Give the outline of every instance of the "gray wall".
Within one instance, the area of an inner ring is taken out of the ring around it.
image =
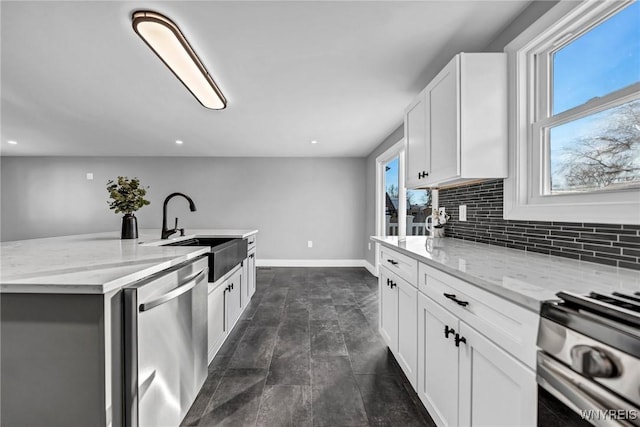
[[[381,142],[368,156],[366,160],[366,171],[367,175],[366,186],[365,240],[364,247],[365,259],[374,266],[375,261],[374,245],[369,249],[369,237],[375,233],[375,169],[376,157],[404,137],[404,129],[401,125]],[[483,50],[487,52],[502,51],[507,44],[556,4],[558,1],[534,1],[512,22],[498,34],[494,40]],[[442,57],[432,62],[421,77],[422,81],[421,87],[425,87],[450,60],[458,52],[443,52]]]
[[[198,211],[191,213],[185,200],[173,199],[169,205],[169,218],[179,217],[181,226],[187,228],[256,228],[260,230],[258,257],[264,259],[363,259],[365,188],[365,158],[225,158],[107,157],[1,157],[1,237],[2,241],[119,230],[121,218],[107,208],[106,180],[122,175],[139,178],[143,184],[150,186],[148,198],[152,203],[136,213],[140,228],[161,228],[162,202],[167,195],[175,191],[183,192],[194,198]],[[94,181],[86,180],[86,172],[94,173]],[[307,248],[307,240],[313,240],[313,248]]]

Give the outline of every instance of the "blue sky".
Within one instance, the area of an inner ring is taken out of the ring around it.
[[[553,113],[556,114],[581,104],[596,96],[601,96],[634,83],[640,79],[640,3],[636,2],[558,51],[554,54],[554,92]]]
[[[602,96],[640,81],[640,3],[636,2],[558,51],[554,54],[553,97],[553,115],[582,104],[597,96]],[[563,150],[581,138],[597,133],[607,122],[607,111],[553,128],[550,148],[552,160],[551,170],[554,186],[564,184],[558,170],[563,158]]]
[[[388,190],[391,185],[398,186],[398,169],[399,165],[398,156],[385,165],[390,168],[385,173],[385,189]]]

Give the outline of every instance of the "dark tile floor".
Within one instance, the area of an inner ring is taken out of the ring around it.
[[[363,268],[265,268],[257,270],[257,291],[239,322],[209,367],[209,374],[203,388],[183,422],[184,426],[406,426],[435,426],[377,332],[378,316],[377,279]]]

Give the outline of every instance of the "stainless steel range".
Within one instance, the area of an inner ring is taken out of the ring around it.
[[[539,385],[592,424],[601,426],[640,425],[640,292],[633,294],[614,293],[610,294],[591,293],[585,296],[567,292],[559,292],[559,301],[549,301],[542,304],[538,340],[537,379]]]

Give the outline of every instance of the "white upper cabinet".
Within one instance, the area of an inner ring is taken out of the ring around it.
[[[404,122],[404,133],[406,137],[407,152],[406,183],[406,187],[411,188],[418,187],[424,184],[426,175],[428,177],[430,166],[430,155],[426,141],[426,105],[425,90],[423,90],[409,106],[405,111]]]
[[[425,187],[435,187],[483,178],[503,178],[507,176],[507,88],[506,57],[504,53],[460,53],[440,72],[405,111],[405,135],[407,143],[407,153],[406,184],[408,188]]]

